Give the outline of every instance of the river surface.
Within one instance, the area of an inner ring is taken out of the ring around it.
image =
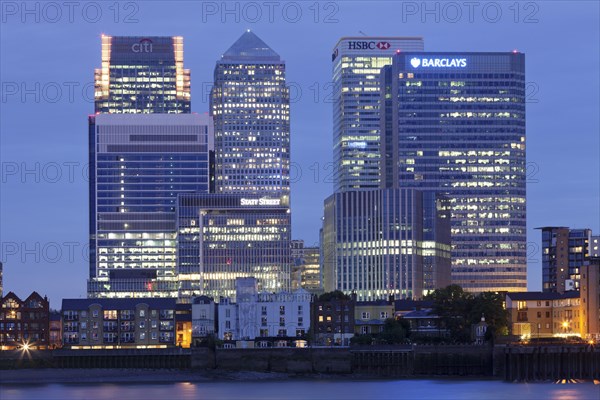
[[[496,381],[415,380],[347,381],[304,381],[290,380],[292,381],[224,382],[133,384],[120,383],[114,384],[80,384],[6,385],[0,386],[0,400],[28,399],[93,400],[97,399],[118,400],[135,400],[139,399],[152,400],[201,399],[235,399],[278,400],[295,399],[327,400],[342,399],[346,400],[395,399],[450,399],[479,400],[483,399],[516,400],[520,399],[533,400],[568,400],[600,400],[600,385],[595,385],[591,382],[559,384],[549,383],[507,383]]]

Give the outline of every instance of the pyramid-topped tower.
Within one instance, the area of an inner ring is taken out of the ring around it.
[[[251,60],[274,61],[280,61],[280,56],[252,31],[248,30],[222,55],[222,60]]]

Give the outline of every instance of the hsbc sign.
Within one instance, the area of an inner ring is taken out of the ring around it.
[[[391,43],[383,41],[378,42],[374,41],[348,41],[348,50],[373,50],[377,49],[382,50],[386,50],[391,48]]]

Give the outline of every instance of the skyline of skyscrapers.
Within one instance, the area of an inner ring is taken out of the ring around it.
[[[527,280],[525,116],[525,55],[516,51],[503,53],[483,52],[400,52],[394,57],[392,66],[384,66],[381,115],[382,133],[382,186],[435,191],[449,195],[452,211],[452,282],[469,291],[517,291],[525,289]]]
[[[332,57],[334,85],[333,128],[334,192],[325,202],[321,261],[325,289],[358,292],[360,298],[375,299],[393,294],[403,298],[418,298],[432,290],[450,283],[448,263],[452,235],[452,281],[469,290],[519,290],[525,287],[525,156],[524,55],[520,53],[424,53],[421,37],[343,37],[337,43]],[[94,172],[90,185],[90,296],[174,296],[185,302],[198,295],[233,296],[235,277],[256,277],[261,290],[289,290],[291,285],[290,94],[282,58],[249,29],[216,61],[209,115],[191,114],[190,71],[183,68],[183,37],[102,37],[102,68],[96,71],[96,115],[90,116],[90,162]]]

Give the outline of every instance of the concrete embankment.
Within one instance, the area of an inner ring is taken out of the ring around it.
[[[466,377],[491,377],[513,381],[539,381],[569,379],[600,380],[600,348],[587,345],[549,345],[527,346],[510,345],[486,346],[456,345],[432,345],[410,346],[374,346],[343,348],[316,348],[222,349],[213,350],[205,348],[181,349],[177,348],[163,349],[68,350],[19,352],[21,351],[0,351],[0,369],[46,368],[69,369],[169,369],[203,371],[204,375],[216,376],[222,374],[241,372],[264,374],[285,374],[282,376],[315,376],[331,374],[358,376],[365,378]]]

